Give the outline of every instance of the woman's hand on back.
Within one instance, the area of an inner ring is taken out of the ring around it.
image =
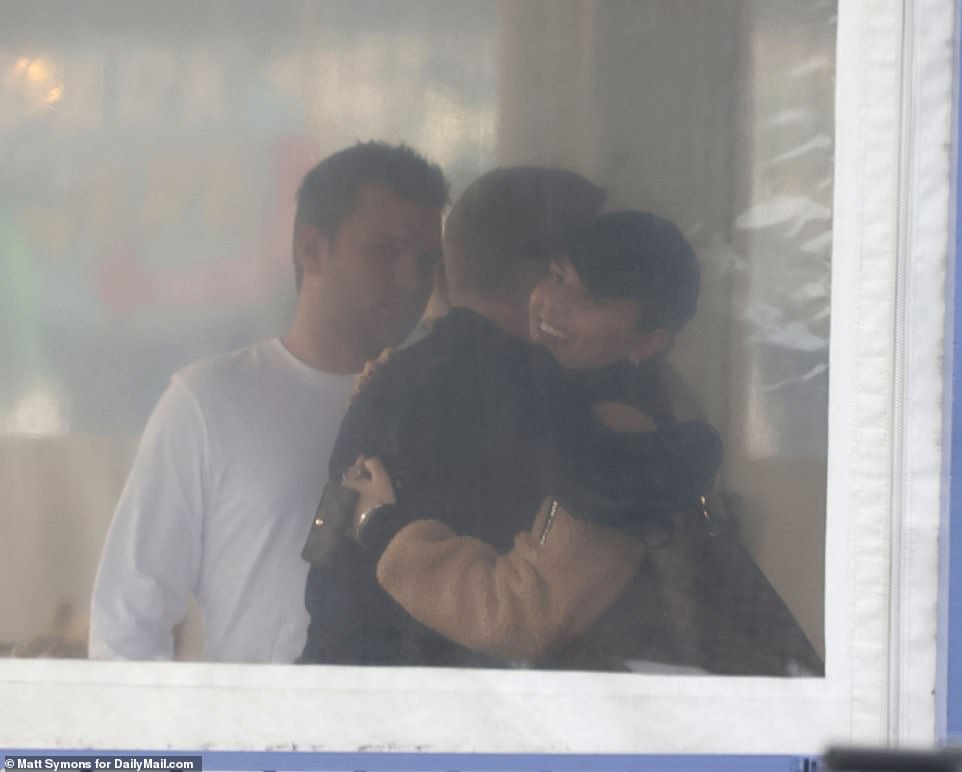
[[[353,518],[348,530],[356,539],[362,520],[362,516],[379,506],[396,504],[396,497],[394,487],[387,471],[380,459],[375,457],[367,458],[360,456],[355,463],[343,474],[342,485],[357,491],[359,495]]]

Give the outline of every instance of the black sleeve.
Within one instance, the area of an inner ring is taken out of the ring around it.
[[[549,493],[574,516],[587,521],[615,527],[632,527],[647,520],[662,518],[671,512],[693,508],[710,489],[721,462],[722,450],[720,437],[711,425],[701,420],[675,424],[646,433],[618,433],[605,430],[596,430],[571,441],[561,443],[550,456]]]
[[[339,479],[345,470],[353,465],[359,455],[379,458],[391,474],[394,470],[397,458],[403,451],[400,441],[404,416],[409,412],[425,352],[423,345],[429,338],[414,347],[396,352],[375,371],[353,399],[342,422],[329,463],[329,471],[332,479]]]

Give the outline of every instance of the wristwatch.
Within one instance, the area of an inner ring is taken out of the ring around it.
[[[360,546],[366,550],[370,550],[370,546],[364,540],[365,531],[372,520],[383,516],[385,513],[389,514],[397,510],[396,504],[388,503],[376,505],[366,510],[359,516],[356,528],[353,535],[355,540]]]

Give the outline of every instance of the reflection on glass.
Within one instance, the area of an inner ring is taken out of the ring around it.
[[[41,387],[29,391],[16,402],[10,414],[5,417],[1,425],[5,434],[33,436],[52,435],[61,435],[66,433],[68,429],[63,410],[56,395],[47,388]]]
[[[700,311],[671,354],[682,379],[725,439],[724,488],[730,491],[745,543],[819,651],[823,650],[823,550],[832,186],[834,2],[745,1],[736,13],[709,0],[657,3],[500,2],[318,3],[272,7],[253,2],[160,8],[151,3],[98,0],[56,15],[48,2],[8,8],[0,64],[0,146],[6,149],[0,185],[0,352],[0,479],[4,496],[0,643],[15,644],[52,630],[80,638],[99,550],[144,424],[172,372],[197,359],[275,335],[285,328],[292,306],[291,230],[296,187],[313,163],[338,148],[368,137],[407,142],[444,166],[455,197],[478,175],[499,164],[550,164],[577,170],[608,189],[609,207],[652,210],[678,222],[702,258]],[[183,633],[185,642],[198,640],[193,621]],[[197,644],[184,646],[183,656],[201,656]]]

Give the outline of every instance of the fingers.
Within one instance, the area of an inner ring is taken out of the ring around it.
[[[367,458],[359,456],[356,462],[343,473],[342,484],[346,487],[360,491],[369,489],[374,490],[382,489],[391,485],[389,475],[380,459],[375,457]]]
[[[342,476],[342,482],[361,480],[360,479],[370,478],[365,466],[365,460],[363,456],[358,456],[354,464],[345,471]]]
[[[353,490],[357,491],[377,504],[396,503],[396,494],[390,476],[380,459],[373,457],[369,458],[359,457],[356,463],[345,472],[342,478],[342,485]]]
[[[356,478],[350,479],[345,476],[342,480],[342,486],[362,493],[369,488],[372,480],[364,478]]]
[[[388,472],[379,458],[375,457],[362,459],[363,466],[366,471],[372,480],[379,482],[389,477]]]
[[[364,460],[364,465],[365,473],[369,476],[371,484],[371,492],[379,498],[379,503],[391,504],[396,503],[396,493],[390,476],[380,459],[375,457]]]

